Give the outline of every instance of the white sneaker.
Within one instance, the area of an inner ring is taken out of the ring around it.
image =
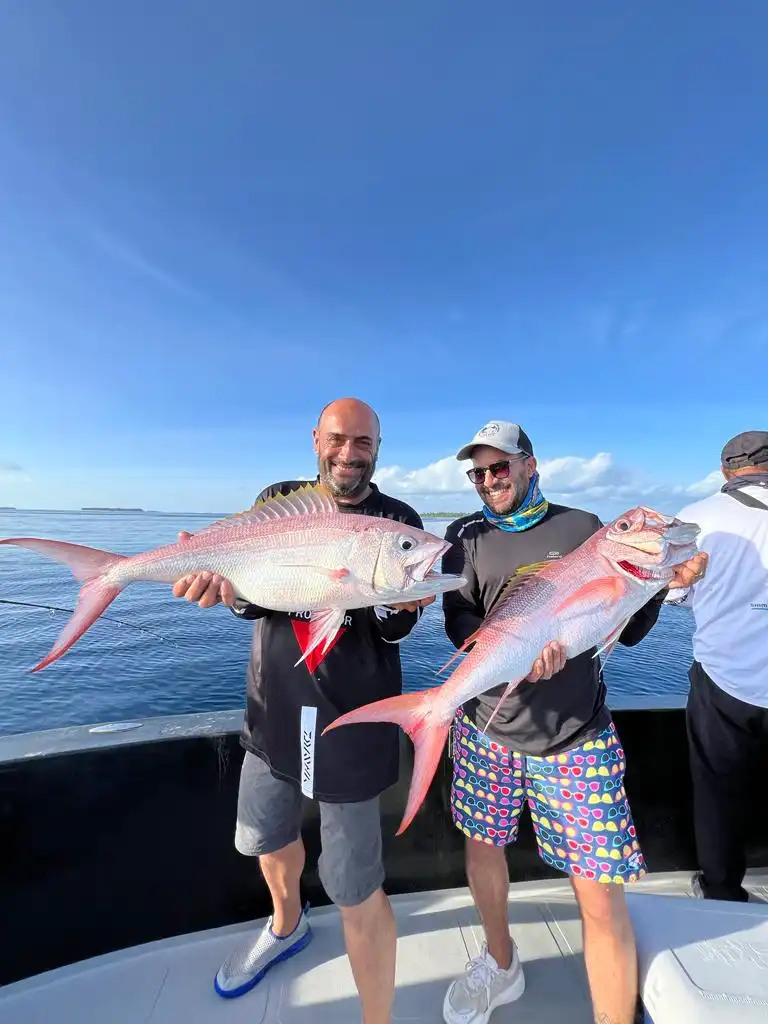
[[[512,962],[508,970],[500,969],[484,943],[481,955],[469,961],[464,975],[451,984],[444,999],[443,1017],[446,1024],[487,1024],[494,1009],[498,1006],[518,999],[525,990],[525,979],[516,944],[514,948]]]

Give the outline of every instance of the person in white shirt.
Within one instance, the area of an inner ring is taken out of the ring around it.
[[[689,673],[690,685],[686,714],[694,803],[694,825],[699,869],[692,880],[695,894],[704,898],[745,901],[749,898],[742,884],[746,870],[744,831],[749,811],[749,773],[768,735],[768,431],[748,431],[730,439],[721,452],[721,469],[726,482],[716,494],[682,508],[677,517],[700,525],[699,548],[709,554],[707,574],[681,598],[690,604],[694,617],[693,660]],[[680,603],[675,594],[670,600]]]

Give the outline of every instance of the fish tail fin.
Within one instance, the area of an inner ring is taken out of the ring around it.
[[[438,696],[438,691],[428,689],[381,700],[361,707],[339,717],[326,728],[322,734],[343,725],[367,722],[392,722],[398,724],[408,735],[414,746],[414,766],[404,815],[396,834],[400,835],[407,829],[426,795],[436,770],[453,718],[451,713],[446,720]]]
[[[39,671],[59,658],[79,639],[123,589],[123,584],[108,583],[103,576],[112,567],[127,557],[98,549],[79,545],[37,538],[10,538],[0,540],[0,544],[12,544],[30,549],[69,566],[75,578],[82,583],[75,610],[50,652],[32,671]]]

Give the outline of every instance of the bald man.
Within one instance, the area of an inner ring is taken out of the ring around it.
[[[247,677],[247,703],[241,739],[244,750],[234,844],[240,853],[257,857],[273,900],[273,914],[262,931],[230,955],[217,973],[215,990],[224,997],[236,997],[252,989],[273,965],[305,948],[312,934],[300,901],[300,880],[306,858],[301,836],[302,792],[319,802],[322,850],[318,864],[319,877],[329,897],[340,908],[347,951],[362,1003],[364,1024],[390,1024],[394,991],[396,930],[390,906],[384,893],[379,795],[398,780],[400,731],[393,724],[368,724],[320,735],[327,724],[350,709],[402,692],[402,678],[398,643],[415,627],[425,601],[385,608],[350,610],[338,639],[324,656],[317,648],[304,663],[296,664],[307,645],[308,614],[299,609],[287,615],[236,602],[229,582],[202,573],[177,583],[174,594],[209,608],[223,600],[241,618],[254,621],[254,635]],[[422,529],[423,523],[413,507],[381,493],[372,482],[380,446],[379,420],[372,408],[355,399],[340,399],[323,408],[313,435],[319,480],[331,491],[340,511],[392,518]],[[289,480],[267,487],[258,498],[289,492],[306,482]]]

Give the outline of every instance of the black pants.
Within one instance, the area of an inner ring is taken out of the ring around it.
[[[750,771],[768,734],[768,710],[738,700],[717,687],[698,662],[694,661],[689,672],[690,686],[686,716],[694,800],[694,826],[702,892],[705,897],[724,900],[747,901],[748,895],[742,884],[746,870],[745,837],[748,814],[764,814],[764,806],[753,797]]]

